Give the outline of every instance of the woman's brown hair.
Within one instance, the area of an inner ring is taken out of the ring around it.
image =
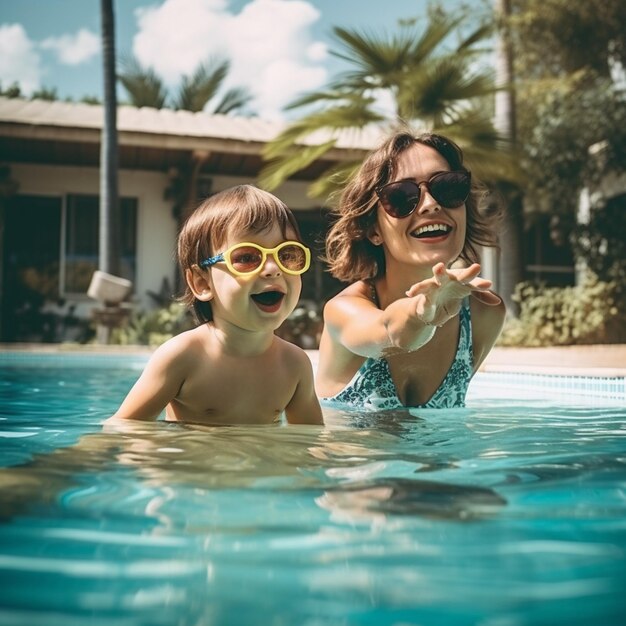
[[[382,246],[375,246],[368,238],[376,222],[378,203],[376,189],[390,182],[395,174],[399,156],[414,145],[421,144],[435,149],[447,162],[451,170],[463,169],[463,153],[459,146],[451,140],[441,135],[430,133],[415,135],[408,131],[400,131],[389,137],[367,157],[342,194],[338,208],[333,212],[335,220],[327,235],[325,260],[329,266],[330,273],[339,280],[352,282],[381,276],[385,271],[385,261]],[[497,246],[497,237],[490,218],[480,214],[479,205],[486,194],[484,186],[472,176],[472,189],[466,202],[467,222],[465,242],[459,258],[468,263],[478,262],[480,258],[478,246]]]
[[[177,256],[181,271],[184,275],[186,270],[198,264],[203,260],[222,252],[221,248],[230,233],[237,232],[244,233],[269,231],[276,223],[280,228],[285,239],[290,228],[300,241],[300,233],[295,217],[285,203],[272,194],[250,185],[239,185],[220,192],[204,200],[186,220],[178,236]],[[192,309],[198,322],[203,323],[213,319],[210,303],[197,300],[187,283],[185,291],[179,300]]]

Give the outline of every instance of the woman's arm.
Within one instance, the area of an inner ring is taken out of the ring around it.
[[[500,298],[498,304],[491,304],[483,300],[484,294],[478,296],[471,299],[472,337],[474,360],[474,372],[476,372],[495,344],[501,332],[506,316],[506,310],[503,302]],[[495,294],[490,294],[496,297]]]
[[[393,302],[383,310],[373,305],[366,283],[356,283],[328,302],[324,310],[324,320],[330,336],[352,353],[360,356],[377,358],[397,351],[406,352],[415,351],[427,343],[435,334],[436,328],[458,314],[464,298],[474,292],[479,292],[486,303],[499,303],[500,299],[488,291],[492,281],[477,277],[481,266],[477,264],[462,269],[448,270],[442,262],[433,267],[433,276],[411,286],[404,297]]]
[[[386,309],[382,310],[375,306],[366,294],[352,293],[347,290],[328,302],[324,309],[324,322],[331,337],[351,352],[359,356],[377,358],[393,352],[416,350],[432,338],[435,328],[419,319],[416,313],[416,303],[414,298],[402,298],[391,303]]]

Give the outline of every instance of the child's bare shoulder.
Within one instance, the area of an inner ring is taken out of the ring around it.
[[[153,355],[153,359],[157,359],[162,361],[171,363],[176,362],[178,363],[191,362],[196,359],[201,352],[205,342],[206,331],[201,326],[193,329],[183,332],[167,340],[156,349]]]
[[[312,367],[310,358],[304,350],[295,344],[278,337],[276,337],[276,346],[279,352],[281,359],[288,363],[290,367],[295,367],[308,369],[308,368]]]

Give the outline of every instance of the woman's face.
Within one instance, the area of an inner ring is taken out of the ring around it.
[[[443,262],[448,266],[459,257],[464,245],[466,232],[466,208],[464,204],[457,208],[447,208],[440,205],[430,194],[426,184],[420,184],[420,199],[413,213],[403,218],[396,218],[389,215],[379,201],[377,211],[377,221],[371,241],[384,247],[387,270],[401,266],[410,266],[423,268],[426,275],[436,263]],[[417,143],[401,153],[397,160],[395,174],[389,182],[408,180],[418,183],[425,183],[437,172],[450,171],[450,167],[444,157],[431,147]]]

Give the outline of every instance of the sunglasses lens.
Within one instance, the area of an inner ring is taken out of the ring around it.
[[[466,201],[471,189],[471,179],[468,173],[464,172],[446,172],[435,176],[429,182],[429,190],[434,199],[444,207],[449,208],[456,208],[462,205]]]
[[[281,265],[286,269],[290,271],[300,271],[304,269],[306,265],[306,252],[302,247],[291,244],[283,247],[278,251],[278,259]]]
[[[419,202],[421,193],[419,187],[416,183],[409,181],[402,181],[386,185],[380,192],[380,199],[386,212],[393,217],[400,218],[405,217],[412,213]]]
[[[471,174],[467,171],[458,171],[454,172],[443,172],[435,175],[428,181],[424,183],[432,197],[442,206],[448,208],[456,208],[462,205],[468,198],[471,188]],[[420,200],[421,194],[420,186],[412,181],[401,181],[388,184],[377,192],[385,211],[391,216],[397,218],[405,218],[414,211]]]
[[[263,256],[261,251],[251,246],[241,246],[232,250],[230,254],[230,262],[235,270],[242,273],[251,273],[258,269],[261,264],[262,264]]]

